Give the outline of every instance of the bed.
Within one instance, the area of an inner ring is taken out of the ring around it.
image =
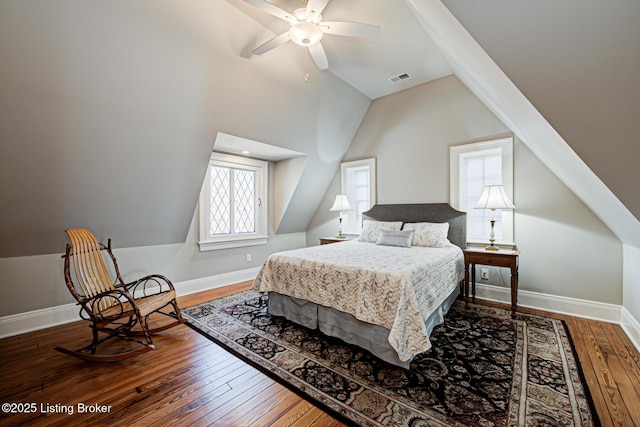
[[[443,203],[425,204],[378,205],[363,214],[363,231],[358,238],[341,243],[303,248],[273,254],[265,262],[254,282],[253,289],[268,295],[268,310],[271,315],[281,316],[311,329],[319,329],[324,333],[362,347],[384,361],[407,369],[414,356],[428,350],[431,346],[429,335],[434,327],[440,324],[459,293],[464,273],[462,250],[466,245],[466,213],[458,211]]]

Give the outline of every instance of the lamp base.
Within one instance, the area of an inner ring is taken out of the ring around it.
[[[494,217],[494,209],[492,209],[492,217],[490,220],[491,227],[490,232],[490,239],[489,237],[490,245],[486,247],[485,246],[485,250],[490,251],[499,251],[499,247],[495,246],[494,244],[495,240],[494,227],[496,221]]]
[[[347,237],[344,235],[340,234],[336,236],[333,238],[340,239],[344,239]]]

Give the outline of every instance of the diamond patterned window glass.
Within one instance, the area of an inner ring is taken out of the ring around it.
[[[233,227],[235,233],[252,233],[256,231],[256,213],[255,199],[256,189],[256,172],[245,170],[234,170],[234,193],[235,197],[233,203],[234,216]]]
[[[211,189],[210,200],[210,235],[213,236],[256,232],[256,207],[257,199],[256,194],[257,171],[211,166],[210,175],[210,185]]]
[[[268,162],[263,160],[232,155],[225,153],[212,152],[205,180],[200,194],[198,211],[199,227],[199,251],[205,251],[267,244],[268,236]]]
[[[211,166],[210,175],[211,184],[210,203],[210,235],[231,234],[230,222],[231,214],[231,190],[230,186],[231,176],[231,169],[221,167]]]

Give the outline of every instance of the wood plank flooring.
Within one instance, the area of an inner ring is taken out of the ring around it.
[[[343,424],[312,404],[219,347],[185,325],[162,332],[154,338],[157,349],[123,362],[108,364],[84,362],[54,351],[54,347],[59,345],[74,349],[88,343],[90,332],[85,322],[76,322],[0,340],[0,403],[11,403],[23,413],[15,414],[0,413],[0,425],[59,426],[76,425],[152,426],[197,425],[245,426],[339,426]],[[619,326],[591,320],[522,309],[527,312],[560,318],[566,321],[599,418],[603,426],[627,426],[640,425],[640,354]],[[250,281],[180,298],[180,306],[186,307],[250,288]],[[112,350],[121,350],[123,343],[117,343]],[[33,414],[23,412],[33,408]]]

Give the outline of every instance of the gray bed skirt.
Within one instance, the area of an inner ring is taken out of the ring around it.
[[[399,358],[396,351],[388,342],[389,330],[383,327],[360,321],[350,314],[307,301],[273,292],[268,292],[268,311],[270,315],[282,316],[296,323],[311,329],[318,329],[326,335],[339,338],[348,343],[356,345],[367,350],[377,357],[389,363],[408,369],[410,364],[411,360],[403,362]],[[445,316],[459,293],[459,287],[456,288],[436,311],[425,321],[426,332],[430,335],[434,327],[442,323]]]

